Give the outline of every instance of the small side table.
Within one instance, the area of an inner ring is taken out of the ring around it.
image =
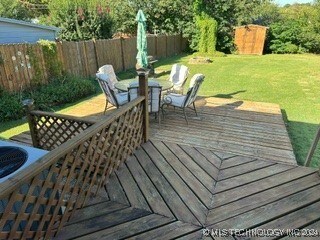
[[[153,61],[149,61],[149,65],[150,71],[149,72],[149,76],[155,77],[155,73],[154,64],[159,60],[151,60]]]

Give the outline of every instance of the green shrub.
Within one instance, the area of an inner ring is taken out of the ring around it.
[[[20,97],[20,95],[15,93],[14,94],[10,94],[4,91],[3,90],[0,94],[0,122],[2,122],[21,118],[23,115],[23,108],[21,104]]]
[[[203,53],[207,53],[211,54],[215,53],[216,49],[217,35],[217,24],[216,20],[208,16],[204,15],[204,16],[200,18],[197,20],[197,24],[199,28],[200,35],[198,48],[199,52]]]
[[[41,86],[30,91],[26,91],[20,94],[16,93],[10,93],[0,90],[0,122],[19,119],[24,116],[24,111],[21,103],[21,99],[31,98],[34,99],[35,105],[37,109],[44,110],[51,110],[53,106],[58,106],[67,103],[71,103],[80,100],[85,97],[91,95],[95,93],[97,89],[96,84],[92,79],[86,79],[77,77],[67,76],[52,80],[48,85]]]
[[[96,92],[96,88],[94,82],[91,80],[68,76],[70,77],[62,77],[54,80],[48,85],[41,86],[40,88],[35,91],[30,92],[30,98],[34,99],[36,105],[39,109],[44,110],[48,110],[55,106],[57,106],[66,103],[71,103],[81,99],[82,98],[92,94]]]
[[[37,42],[42,48],[42,50],[44,57],[45,64],[48,74],[50,80],[55,77],[61,77],[62,75],[62,64],[59,60],[58,57],[57,46],[55,42],[54,41],[44,40],[42,39]]]

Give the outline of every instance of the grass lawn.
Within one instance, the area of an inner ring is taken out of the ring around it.
[[[156,65],[156,71],[169,71],[173,63],[183,63],[189,67],[191,76],[196,73],[203,73],[206,77],[204,82],[200,90],[200,95],[220,97],[254,101],[275,103],[279,104],[284,114],[287,127],[296,156],[299,164],[303,164],[317,129],[317,125],[320,121],[320,56],[314,55],[275,55],[253,56],[245,56],[229,55],[225,57],[220,57],[212,58],[213,62],[209,64],[202,64],[192,65],[188,63],[190,55],[180,55],[175,57],[159,61]],[[9,130],[8,129],[23,122],[19,121],[2,124],[0,127],[0,137],[7,138],[15,134],[23,129],[27,131],[27,125]],[[313,160],[313,166],[319,165],[320,161],[320,145]],[[119,75],[121,79],[134,76],[134,72],[127,72]],[[167,78],[167,75],[163,75],[159,78]]]

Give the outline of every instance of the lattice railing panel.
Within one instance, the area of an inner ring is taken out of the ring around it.
[[[78,118],[73,118],[71,117],[67,118],[65,116],[50,114],[44,116],[45,112],[37,111],[31,111],[30,114],[32,118],[33,124],[33,128],[34,138],[37,142],[32,144],[38,147],[47,150],[52,150],[59,146],[73,137],[82,132],[89,127],[94,124],[94,122],[82,120]]]
[[[119,110],[119,113],[97,123],[88,128],[46,155],[37,163],[40,169],[34,168],[23,174],[22,179],[12,178],[6,187],[0,188],[0,212],[1,216],[0,225],[0,239],[35,239],[42,238],[47,239],[52,237],[72,215],[76,209],[84,206],[88,197],[95,194],[105,183],[112,172],[141,144],[143,137],[143,114],[143,102],[141,98],[129,104],[127,108]],[[10,183],[20,182],[24,183],[11,188]],[[43,123],[48,123],[47,119]]]

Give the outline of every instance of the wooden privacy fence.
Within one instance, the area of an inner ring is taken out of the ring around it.
[[[106,181],[108,177],[143,141],[143,117],[145,98],[142,96],[117,110],[112,114],[104,119],[95,123],[81,119],[37,111],[30,111],[29,116],[33,132],[37,136],[33,139],[37,141],[34,145],[52,150],[33,165],[22,170],[18,174],[0,185],[0,239],[50,239],[73,214],[76,209],[83,207],[89,197],[96,194]]]
[[[57,56],[55,60],[61,63],[63,71],[72,75],[88,77],[94,76],[100,66],[107,64],[111,64],[117,72],[133,68],[135,67],[137,50],[136,49],[136,37],[130,38],[121,38],[105,40],[70,42],[64,41],[56,43],[57,49]],[[46,58],[41,45],[37,44],[11,44],[7,45],[0,45],[0,87],[9,91],[17,91],[29,87],[37,78],[37,83],[44,84],[48,81],[49,70],[47,64],[48,60]],[[170,36],[164,35],[151,35],[147,37],[148,49],[148,55],[151,55],[158,59],[173,56],[180,53],[186,49],[187,43],[179,34]]]

